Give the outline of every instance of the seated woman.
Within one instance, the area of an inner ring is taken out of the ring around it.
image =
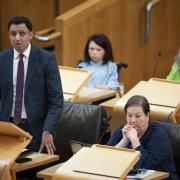
[[[169,74],[166,78],[168,80],[172,80],[180,82],[180,49],[176,57],[175,56],[175,60],[172,66],[172,68]]]
[[[138,150],[142,153],[140,159],[135,166],[138,168],[143,168],[167,172],[170,174],[170,179],[178,179],[176,174],[176,170],[175,165],[173,159],[173,154],[171,145],[167,136],[163,129],[156,123],[150,122],[150,107],[148,102],[146,98],[142,96],[136,95],[130,98],[126,104],[124,109],[126,116],[127,124],[123,127],[117,129],[114,133],[112,137],[107,144],[107,145]]]
[[[87,85],[87,87],[94,88],[92,87],[99,88],[104,88],[111,89],[115,90],[118,84],[118,80],[117,65],[113,62],[113,58],[112,47],[110,42],[108,38],[103,34],[93,34],[88,38],[84,51],[84,61],[79,64],[78,67],[81,68],[92,71],[93,72],[92,76]]]

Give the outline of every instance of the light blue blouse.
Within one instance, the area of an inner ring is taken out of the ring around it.
[[[93,71],[91,79],[88,82],[87,87],[92,88],[96,85],[104,85],[108,87],[109,89],[116,90],[116,88],[118,84],[118,80],[117,65],[114,63],[109,61],[107,64],[102,64],[102,61],[101,61],[97,63],[92,62],[94,61],[90,61],[90,63],[85,62],[81,62],[78,66],[78,67],[83,69]]]

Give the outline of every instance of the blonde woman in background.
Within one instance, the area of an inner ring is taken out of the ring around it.
[[[169,74],[166,78],[168,80],[172,80],[180,82],[180,49],[177,55],[176,54],[175,60],[172,66],[172,68]]]

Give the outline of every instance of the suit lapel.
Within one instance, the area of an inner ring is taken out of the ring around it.
[[[36,55],[36,50],[34,46],[32,44],[31,49],[29,59],[27,71],[25,85],[25,93],[27,93],[29,88],[28,88],[32,78],[35,66],[37,56]]]
[[[8,73],[5,73],[6,75],[7,80],[11,83],[10,84],[11,88],[10,88],[12,91],[11,93],[13,94],[13,52],[12,48],[9,52],[9,53],[6,60],[6,66],[7,64],[6,68],[5,68]]]

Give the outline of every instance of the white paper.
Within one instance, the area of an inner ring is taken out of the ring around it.
[[[134,175],[129,175],[128,174],[127,179],[142,179],[154,173],[156,171],[154,170],[145,170],[140,173],[138,173]]]

